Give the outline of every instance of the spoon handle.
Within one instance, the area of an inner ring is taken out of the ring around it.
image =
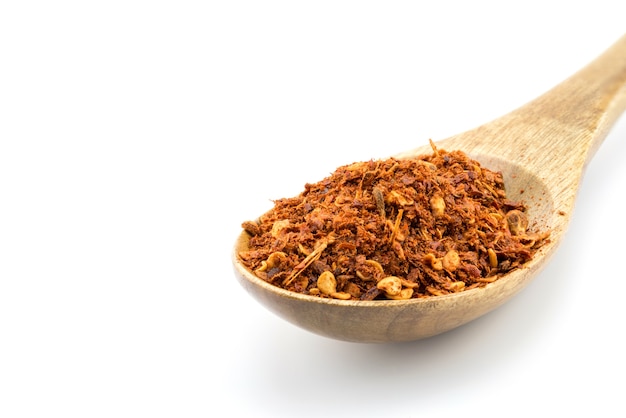
[[[583,167],[589,162],[605,138],[610,129],[626,109],[626,34],[601,55],[577,73],[520,110],[528,117],[542,117],[547,128],[555,128],[563,131],[563,141],[554,143],[550,149],[551,144],[542,144],[549,153],[562,152],[570,153],[575,147],[584,159]]]
[[[545,178],[570,170],[569,177],[576,183],[585,167],[607,135],[610,129],[626,109],[626,34],[600,56],[569,78],[534,100],[512,112],[469,132],[464,133],[443,142],[465,146],[477,151],[497,156],[530,168],[541,177]],[[576,184],[565,182],[561,187],[568,188]]]

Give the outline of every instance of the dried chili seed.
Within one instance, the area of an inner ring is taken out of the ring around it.
[[[523,235],[526,231],[528,224],[528,220],[525,214],[519,210],[514,209],[506,213],[506,218],[510,232],[514,235]]]
[[[325,271],[318,277],[317,282],[317,287],[323,294],[330,295],[336,292],[337,282],[334,275],[329,271]]]
[[[460,263],[460,258],[458,253],[454,250],[451,250],[446,253],[442,259],[442,266],[446,271],[454,272],[458,267]]]
[[[433,297],[480,287],[499,279],[504,274],[525,264],[549,237],[549,231],[531,231],[523,202],[509,200],[506,195],[502,175],[489,170],[459,151],[448,152],[433,147],[433,154],[414,159],[390,159],[355,163],[340,167],[328,177],[317,183],[307,183],[302,193],[295,197],[276,200],[273,208],[255,221],[243,222],[242,227],[250,236],[248,249],[239,254],[242,263],[262,279],[291,291],[327,298],[363,300]]]
[[[493,249],[490,248],[486,251],[488,252],[488,256],[489,264],[492,268],[496,268],[498,266],[498,262],[497,255]]]
[[[397,300],[404,300],[411,299],[413,292],[414,292],[412,288],[403,288],[398,294],[394,295],[386,294],[386,297],[390,299]]]
[[[433,254],[432,253],[428,253],[423,257],[422,261],[429,267],[435,270],[441,270],[444,268],[442,260],[438,258]]]
[[[444,215],[446,205],[444,200],[443,197],[439,195],[434,195],[430,200],[430,205],[433,216],[438,217],[440,217]]]
[[[382,218],[386,217],[385,216],[385,204],[383,191],[378,187],[374,187],[372,190],[372,195],[374,199],[376,206],[376,207]]]
[[[402,290],[402,282],[400,278],[393,276],[389,276],[382,279],[377,283],[376,287],[384,292],[388,295],[393,296],[399,295]]]

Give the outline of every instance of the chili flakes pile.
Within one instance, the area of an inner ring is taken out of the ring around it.
[[[349,300],[406,299],[444,295],[486,285],[530,260],[537,250],[548,238],[550,232],[530,232],[524,204],[507,199],[501,174],[488,170],[462,152],[439,150],[432,143],[433,153],[416,159],[389,159],[355,163],[340,167],[328,177],[317,183],[305,185],[305,190],[295,197],[276,200],[272,209],[257,220],[244,222],[241,226],[250,236],[248,249],[239,253],[240,260],[260,278],[272,284],[291,291],[322,297]]]

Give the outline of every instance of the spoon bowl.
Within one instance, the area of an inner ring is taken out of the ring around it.
[[[235,274],[240,283],[257,301],[282,318],[313,333],[336,339],[357,342],[388,342],[416,340],[440,334],[467,323],[502,305],[532,281],[555,253],[569,225],[577,193],[585,168],[613,125],[626,109],[626,35],[576,74],[543,95],[516,110],[477,128],[437,142],[436,147],[450,151],[459,149],[486,168],[502,173],[508,198],[523,201],[533,230],[551,230],[550,238],[527,263],[486,286],[443,296],[404,300],[347,301],[323,298],[288,291],[268,283],[258,277],[243,265],[238,256],[239,252],[247,249],[249,237],[245,230],[237,239],[232,256]],[[394,156],[398,158],[413,158],[431,153],[430,144]]]

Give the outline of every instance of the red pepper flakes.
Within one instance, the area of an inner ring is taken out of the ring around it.
[[[414,159],[389,159],[358,162],[340,167],[330,176],[314,184],[306,184],[304,191],[295,197],[276,200],[272,209],[255,221],[243,222],[242,227],[250,235],[249,248],[239,253],[241,261],[260,278],[276,286],[299,293],[346,300],[404,299],[444,295],[486,285],[527,262],[547,239],[550,232],[529,232],[524,203],[507,200],[502,174],[486,169],[460,151],[439,150],[433,145],[433,154]]]

